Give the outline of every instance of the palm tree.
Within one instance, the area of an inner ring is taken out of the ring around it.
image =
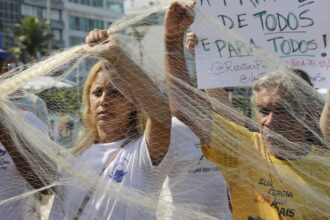
[[[47,23],[41,21],[36,17],[32,16],[30,17],[26,17],[17,23],[13,32],[14,34],[14,38],[16,46],[11,50],[14,55],[21,61],[25,63],[30,62],[36,59],[38,53],[45,54],[47,51],[47,43],[51,40],[52,36],[49,32],[49,27]]]

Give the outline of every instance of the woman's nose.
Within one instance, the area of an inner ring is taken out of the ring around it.
[[[274,122],[274,114],[275,113],[271,112],[266,116],[265,117],[263,125],[270,128],[271,127],[273,126]]]
[[[110,96],[106,93],[104,92],[100,98],[100,104],[103,105],[109,105],[110,101]]]

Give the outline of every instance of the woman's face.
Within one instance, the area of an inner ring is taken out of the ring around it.
[[[300,142],[304,141],[304,126],[292,115],[298,113],[292,109],[288,109],[284,106],[284,102],[290,100],[284,100],[279,93],[271,90],[264,89],[259,92],[255,94],[255,100],[257,107],[257,116],[258,122],[261,127],[261,132],[263,136],[264,143],[269,147],[279,148],[283,145],[282,141],[278,137],[274,136],[274,133],[282,136],[286,140],[294,142]]]
[[[133,106],[125,96],[111,84],[110,79],[112,79],[114,75],[114,70],[108,69],[103,69],[98,72],[96,77],[93,83],[92,82],[91,89],[89,95],[90,109],[92,118],[94,119],[97,125],[98,129],[102,129],[108,132],[115,131],[119,131],[125,129],[129,123],[129,119],[130,115],[133,110]]]

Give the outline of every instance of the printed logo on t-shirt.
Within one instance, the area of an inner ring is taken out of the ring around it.
[[[110,176],[114,181],[118,183],[121,182],[122,182],[122,181],[124,177],[127,172],[126,172],[123,170],[116,170],[110,174]]]
[[[296,209],[289,207],[289,201],[294,197],[293,192],[277,188],[273,184],[271,180],[272,179],[264,178],[260,178],[258,182],[258,184],[265,188],[266,190],[266,194],[268,195],[258,195],[256,201],[257,202],[265,202],[269,203],[270,206],[276,209],[280,217],[284,216],[285,217],[294,217],[296,213]],[[263,198],[265,199],[261,199],[261,197]]]
[[[120,162],[115,165],[112,171],[109,176],[114,181],[118,183],[120,183],[122,182],[124,177],[128,172],[127,173],[127,168],[128,160],[126,159],[124,159],[123,162]]]
[[[8,167],[10,163],[10,160],[9,162],[7,155],[6,157],[7,151],[0,149],[0,169],[7,170]]]
[[[216,167],[200,167],[202,168],[198,168],[193,170],[189,170],[190,173],[198,173],[205,172],[203,173],[210,172],[218,172],[218,168]]]
[[[203,167],[206,165],[202,165],[201,162],[206,159],[205,158],[204,155],[201,155],[196,165],[197,167],[198,168],[189,169],[188,172],[191,173],[198,173],[205,172],[203,173],[210,172],[219,172],[218,167],[214,166],[208,167]]]

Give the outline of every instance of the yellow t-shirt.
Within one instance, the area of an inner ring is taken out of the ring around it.
[[[252,132],[245,128],[228,121],[218,115],[214,115],[214,121],[215,125],[212,134],[211,147],[203,147],[203,151],[206,157],[217,164],[228,183],[230,188],[233,210],[233,219],[252,220],[256,219],[260,220],[295,219],[330,219],[330,179],[329,160],[324,151],[316,148],[308,155],[295,160],[281,160],[274,157],[266,152],[259,133]]]

